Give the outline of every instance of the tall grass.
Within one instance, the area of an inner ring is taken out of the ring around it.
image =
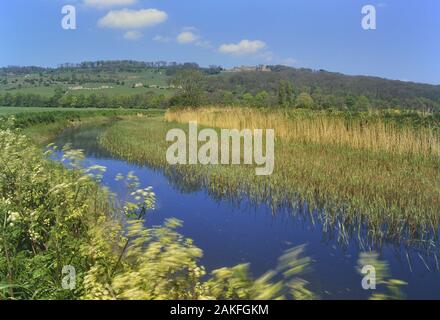
[[[204,108],[200,109],[181,109],[167,111],[165,118],[169,121],[176,121],[182,123],[194,121],[206,126],[224,128],[274,128],[277,137],[285,140],[304,143],[309,142],[366,149],[373,151],[382,151],[401,154],[407,153],[426,156],[440,156],[440,137],[438,124],[417,125],[413,122],[402,121],[403,117],[386,118],[374,113],[362,113],[349,116],[345,113],[333,113],[303,110],[267,110],[263,111],[252,108]]]
[[[343,242],[353,236],[379,243],[383,240],[412,241],[427,243],[436,238],[440,224],[440,160],[427,147],[416,154],[416,143],[406,144],[402,143],[391,151],[385,149],[396,138],[390,138],[382,131],[382,145],[374,146],[372,135],[363,135],[363,131],[356,129],[351,133],[348,129],[345,134],[349,136],[359,135],[352,140],[343,136],[343,128],[338,128],[332,134],[322,135],[322,141],[311,132],[321,132],[311,127],[298,139],[287,127],[306,127],[288,113],[284,119],[281,113],[271,115],[245,109],[208,110],[205,116],[203,110],[184,110],[168,112],[165,121],[158,119],[127,120],[116,123],[103,136],[101,142],[108,150],[126,159],[162,169],[178,186],[191,190],[206,187],[213,196],[238,199],[245,195],[257,203],[268,203],[275,209],[287,206],[294,209],[304,207],[310,210],[319,209],[319,216],[326,232],[336,232]],[[197,120],[204,125],[239,128],[249,127],[274,128],[278,135],[275,152],[275,170],[271,176],[257,177],[252,166],[168,166],[165,156],[168,144],[165,140],[166,132],[172,128],[186,129],[188,120]],[[343,120],[323,119],[323,114],[317,113],[318,119],[327,125],[332,123],[334,127]],[[360,136],[370,137],[371,149],[366,142],[360,148],[353,141],[361,141]],[[417,128],[404,128],[405,124],[401,128],[419,140]],[[306,124],[321,123],[317,120],[310,119]],[[380,130],[388,125],[373,125]],[[432,135],[436,134],[434,129],[425,128],[421,130],[432,130]],[[399,128],[397,123],[394,130],[396,136]],[[435,135],[432,141],[437,141]]]

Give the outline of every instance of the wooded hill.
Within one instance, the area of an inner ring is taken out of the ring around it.
[[[45,87],[78,84],[85,82],[107,83],[130,87],[130,84],[124,84],[131,74],[137,74],[150,70],[162,75],[161,85],[183,70],[188,69],[195,69],[205,75],[203,82],[204,103],[217,104],[239,104],[272,107],[283,105],[316,108],[343,108],[351,109],[380,108],[395,108],[421,110],[431,112],[440,111],[440,85],[435,85],[400,81],[368,76],[351,76],[323,70],[316,70],[275,65],[266,67],[271,72],[253,71],[230,72],[219,66],[200,67],[197,63],[182,63],[160,61],[156,62],[125,61],[104,61],[84,62],[76,64],[63,64],[56,68],[26,67],[13,66],[0,68],[0,87],[4,85],[3,94],[19,94],[21,90],[10,90],[6,85],[20,77],[27,77],[34,74]],[[180,104],[178,98],[163,98],[162,106]],[[38,80],[24,79],[28,82]],[[123,94],[131,95],[128,91]]]

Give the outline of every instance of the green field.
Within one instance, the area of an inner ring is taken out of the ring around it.
[[[88,89],[69,90],[68,94],[78,95],[82,94],[86,96],[93,94],[102,94],[111,96],[122,95],[142,94],[147,93],[162,94],[166,96],[171,96],[175,91],[171,89],[146,88],[145,87],[133,88],[130,86],[117,86],[110,88],[106,88],[102,89],[97,87],[99,89],[89,89],[93,86],[88,87]]]
[[[8,84],[0,84],[0,94],[4,94],[8,93],[15,94],[19,93],[26,94],[38,94],[47,97],[52,96],[55,92],[55,88],[59,86],[68,92],[66,94],[82,94],[86,95],[95,94],[118,95],[123,94],[134,94],[152,92],[156,94],[163,94],[168,97],[176,91],[172,89],[167,89],[169,78],[165,75],[165,71],[160,71],[153,69],[148,69],[137,72],[98,72],[78,71],[74,72],[68,71],[58,71],[54,74],[50,73],[34,74],[29,74],[25,76],[8,77]],[[142,83],[144,87],[133,88],[133,84]],[[155,88],[149,88],[150,85],[159,86],[163,89]],[[85,89],[77,89],[82,86]]]
[[[24,87],[15,89],[11,89],[5,90],[4,88],[0,88],[0,94],[7,94],[5,93],[15,94],[19,93],[24,94],[37,94],[45,97],[49,97],[53,95],[55,91],[55,86],[45,87],[47,86],[38,86],[36,87]]]

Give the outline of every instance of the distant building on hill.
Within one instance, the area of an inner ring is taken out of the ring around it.
[[[260,65],[256,66],[245,66],[235,67],[225,71],[230,72],[271,72],[271,69],[266,65]]]

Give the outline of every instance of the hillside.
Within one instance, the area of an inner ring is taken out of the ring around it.
[[[229,72],[218,66],[203,68],[194,63],[141,62],[128,60],[126,61],[107,61],[85,62],[78,64],[64,64],[56,68],[26,67],[8,67],[0,68],[0,105],[28,106],[29,100],[46,107],[50,98],[60,94],[65,97],[76,96],[80,101],[79,106],[87,106],[95,104],[96,96],[112,101],[120,99],[123,100],[108,107],[119,106],[126,102],[121,97],[141,96],[149,101],[140,104],[133,102],[138,108],[151,103],[150,99],[156,99],[156,106],[166,106],[178,103],[178,99],[173,99],[178,90],[169,85],[171,78],[182,69],[197,69],[206,76],[204,81],[205,103],[216,104],[250,104],[269,107],[279,105],[281,86],[288,86],[293,101],[302,93],[311,96],[314,108],[351,108],[356,105],[370,108],[397,108],[421,110],[431,112],[440,110],[440,86],[427,84],[399,81],[367,76],[351,76],[323,70],[315,70],[282,66],[270,66],[262,68],[265,72],[236,68],[234,72]],[[68,101],[66,107],[77,105]],[[107,106],[108,101],[104,101],[101,106]]]
[[[440,110],[440,85],[434,85],[400,81],[368,76],[351,76],[323,70],[315,70],[282,66],[270,66],[271,72],[245,72],[223,73],[221,77],[212,78],[209,82],[210,91],[219,89],[243,93],[248,92],[255,94],[262,91],[266,91],[270,94],[277,95],[280,81],[290,82],[295,92],[307,91],[313,96],[333,96],[337,97],[364,96],[382,107],[400,107],[416,109]]]

